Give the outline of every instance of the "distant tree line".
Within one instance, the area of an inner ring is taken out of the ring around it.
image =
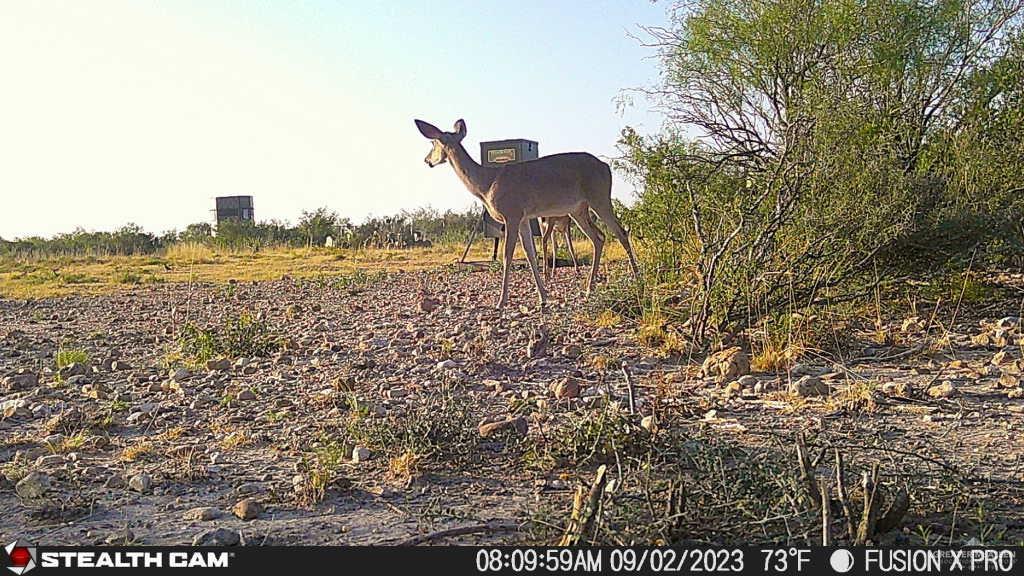
[[[98,232],[81,229],[47,238],[31,237],[9,240],[0,239],[0,256],[24,256],[29,257],[95,255],[132,255],[153,254],[177,243],[195,242],[221,249],[237,250],[282,247],[324,246],[328,237],[332,238],[334,246],[350,248],[376,247],[403,248],[460,242],[466,239],[474,226],[480,224],[480,212],[477,208],[459,211],[422,208],[390,216],[372,217],[357,225],[326,207],[305,211],[295,225],[278,220],[256,222],[229,220],[216,227],[206,222],[190,224],[182,231],[172,230],[159,235],[145,231],[137,224],[128,224],[112,232]]]

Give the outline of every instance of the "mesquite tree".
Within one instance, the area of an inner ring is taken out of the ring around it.
[[[648,139],[627,128],[620,142],[623,154],[617,166],[640,183],[640,198],[627,217],[644,248],[656,280],[673,283],[692,296],[692,328],[701,337],[709,325],[753,319],[776,310],[812,304],[825,293],[834,298],[855,292],[854,281],[870,270],[897,268],[902,244],[936,229],[961,201],[967,173],[978,175],[977,163],[1002,175],[998,183],[971,189],[982,200],[1012,197],[1022,178],[997,162],[1014,155],[1003,150],[989,161],[971,154],[971,142],[984,136],[1020,148],[1020,69],[1019,30],[1022,1],[695,0],[675,6],[671,27],[647,29],[661,62],[661,84],[644,90],[666,115],[668,132]]]

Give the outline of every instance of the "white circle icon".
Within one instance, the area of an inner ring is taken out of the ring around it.
[[[837,549],[830,555],[830,564],[833,570],[839,573],[844,573],[848,572],[852,569],[854,562],[853,554],[849,550],[843,549]]]

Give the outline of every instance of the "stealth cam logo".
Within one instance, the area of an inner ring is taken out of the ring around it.
[[[4,549],[8,558],[7,567],[12,573],[20,575],[28,572],[35,568],[37,560],[37,554],[36,547],[27,545],[24,541],[15,541],[5,546]]]

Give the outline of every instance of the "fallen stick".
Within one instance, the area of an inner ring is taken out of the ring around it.
[[[574,500],[572,516],[565,532],[559,542],[559,546],[573,546],[578,544],[584,534],[588,533],[593,525],[607,481],[606,472],[606,465],[601,465],[598,469],[591,485],[585,506],[582,497],[582,488],[578,491]]]
[[[450,528],[429,533],[413,536],[397,542],[380,542],[375,545],[411,546],[431,541],[449,537],[488,532],[507,531],[513,531],[518,530],[519,526],[518,522],[510,520],[494,520],[489,522],[480,524]]]
[[[621,365],[621,368],[626,380],[628,395],[630,415],[636,415],[635,394],[632,379],[629,373],[627,364],[624,360]]]

